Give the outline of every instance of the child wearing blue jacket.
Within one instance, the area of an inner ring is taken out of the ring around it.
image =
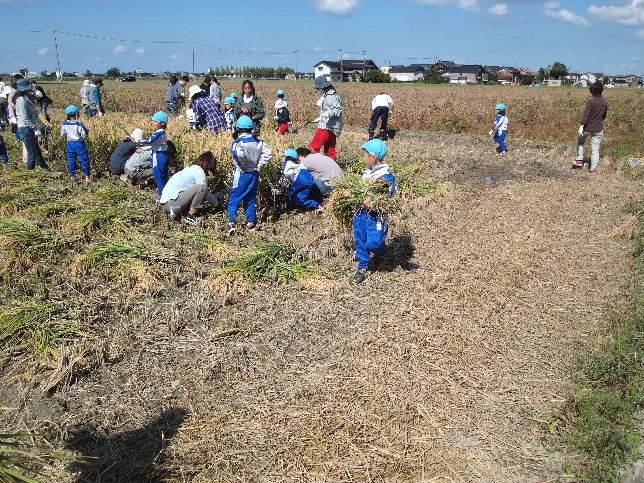
[[[282,175],[287,180],[290,185],[289,190],[289,199],[288,206],[290,210],[295,205],[303,209],[322,209],[322,194],[309,170],[304,166],[299,164],[299,157],[296,149],[287,149],[284,153],[284,160],[282,164]]]
[[[265,142],[256,138],[251,134],[254,126],[253,120],[249,116],[243,115],[237,121],[237,129],[233,135],[235,139],[231,147],[231,152],[233,159],[233,173],[228,208],[228,214],[229,226],[228,235],[234,235],[236,228],[237,213],[240,205],[244,206],[246,217],[246,226],[248,230],[255,230],[257,218],[256,211],[256,203],[259,184],[259,170],[272,159],[272,152]]]
[[[79,120],[80,116],[80,109],[74,105],[69,105],[66,109],[67,120],[61,126],[61,136],[67,139],[67,156],[69,173],[72,179],[75,179],[76,171],[76,161],[78,159],[85,176],[85,181],[89,183],[91,179],[90,162],[86,140],[89,132],[86,126]]]
[[[388,231],[386,215],[371,209],[371,200],[367,198],[360,209],[355,214],[353,224],[358,269],[351,281],[352,284],[359,284],[366,279],[368,269],[374,256],[379,257],[385,254],[386,247],[385,242]],[[362,145],[363,157],[367,167],[361,178],[365,180],[383,181],[389,185],[389,193],[392,197],[397,191],[397,182],[387,163],[382,162],[388,153],[388,148],[384,141],[377,139],[373,139]]]
[[[159,197],[161,196],[163,189],[169,178],[169,169],[170,157],[168,151],[168,143],[166,129],[169,118],[165,112],[156,112],[151,118],[155,123],[156,130],[148,140],[143,140],[136,143],[140,146],[151,145],[152,155],[152,167]]]
[[[497,152],[501,155],[505,155],[507,151],[507,147],[506,138],[508,130],[509,119],[506,115],[507,105],[500,103],[495,106],[497,113],[494,121],[493,128],[490,132],[490,134],[498,145],[497,148]]]

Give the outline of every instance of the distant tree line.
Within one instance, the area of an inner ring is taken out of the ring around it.
[[[294,74],[295,72],[292,68],[286,67],[254,67],[246,66],[242,67],[222,66],[217,67],[211,67],[208,73],[217,77],[232,77],[234,76],[246,78],[261,79],[284,79],[289,74]]]

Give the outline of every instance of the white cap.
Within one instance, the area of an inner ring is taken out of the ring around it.
[[[87,86],[88,85],[90,84],[90,81],[86,79],[86,80],[83,81],[83,85]]]
[[[138,142],[144,139],[145,135],[144,131],[139,128],[135,128],[132,132],[130,136],[133,141]]]
[[[189,88],[189,99],[193,99],[191,98],[196,94],[200,92],[202,92],[202,90],[199,86],[195,85],[194,85]]]

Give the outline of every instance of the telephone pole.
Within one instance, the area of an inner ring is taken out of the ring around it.
[[[193,43],[192,48],[192,73],[194,79],[195,73],[195,46]]]
[[[56,52],[57,70],[58,75],[57,76],[59,83],[62,82],[62,73],[60,65],[60,60],[59,49],[57,41],[57,35],[56,30],[53,30],[55,47]]]
[[[365,76],[365,72],[366,54],[366,50],[364,50],[362,51],[363,55],[363,59],[362,74],[362,80],[364,81]]]
[[[339,49],[340,57],[340,78],[341,76],[340,82],[344,82],[343,71],[343,50],[341,49]]]
[[[294,51],[295,57],[295,81],[297,81],[298,62],[299,49],[298,49]]]

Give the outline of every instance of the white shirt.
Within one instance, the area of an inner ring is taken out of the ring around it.
[[[199,166],[195,164],[183,169],[172,176],[168,181],[164,188],[158,203],[163,204],[171,200],[176,200],[182,192],[198,184],[206,184],[206,175],[203,169]]]
[[[390,108],[393,103],[393,99],[387,94],[377,94],[379,95],[375,96],[372,102],[372,110],[376,109],[378,107],[386,107]]]

